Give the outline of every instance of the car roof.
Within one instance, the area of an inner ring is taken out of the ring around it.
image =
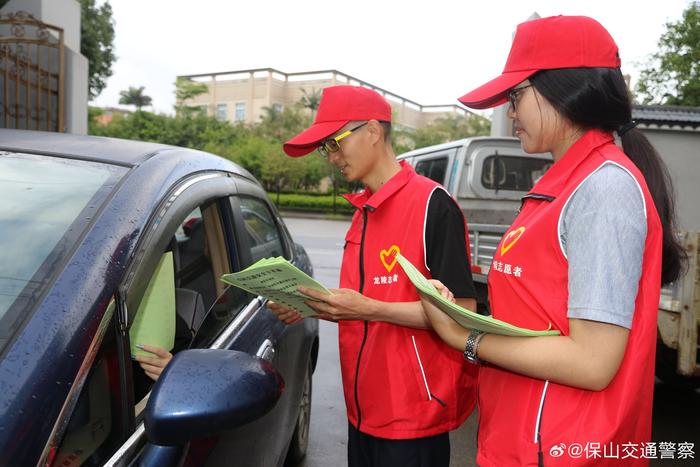
[[[87,136],[63,133],[45,132],[24,130],[0,129],[0,151],[8,151],[48,155],[87,160],[131,167],[135,166],[161,152],[174,150],[199,156],[205,155],[214,157],[210,154],[191,149],[155,143],[94,136]],[[232,171],[250,178],[246,170],[229,161]]]
[[[0,129],[0,149],[9,151],[26,152],[72,157],[132,166],[146,159],[155,153],[176,147],[159,144],[92,136],[86,136],[62,133],[6,129]]]

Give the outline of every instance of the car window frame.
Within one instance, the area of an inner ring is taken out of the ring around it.
[[[282,246],[284,252],[283,256],[290,261],[294,261],[294,246],[290,235],[278,211],[267,195],[267,193],[258,185],[246,180],[237,181],[238,191],[235,195],[231,197],[231,204],[233,211],[234,222],[237,232],[238,245],[245,247],[245,251],[239,252],[243,264],[250,265],[253,258],[249,254],[252,247],[249,242],[247,236],[239,196],[254,198],[265,204],[280,235]]]
[[[130,310],[136,310],[145,291],[148,280],[155,270],[160,255],[156,253],[164,250],[177,229],[180,221],[195,208],[211,202],[218,202],[225,239],[232,270],[238,270],[242,264],[237,242],[241,240],[235,224],[231,230],[229,227],[237,217],[230,209],[230,203],[225,201],[238,193],[240,183],[251,183],[240,175],[223,172],[210,172],[205,174],[199,173],[184,179],[168,191],[157,208],[144,229],[145,233],[137,245],[134,256],[128,266],[120,288],[120,306],[118,312],[120,322],[126,329],[126,342],[128,342],[128,324],[132,322],[134,315]],[[147,442],[142,417],[134,415],[130,435],[105,465],[121,465],[125,459],[130,462]],[[258,297],[254,297],[241,311],[234,321],[224,328],[209,348],[223,348],[225,344],[261,307],[262,303]],[[128,380],[128,395],[133,397],[133,382],[130,373],[121,375],[123,380]],[[132,414],[136,406],[136,401],[131,401]]]

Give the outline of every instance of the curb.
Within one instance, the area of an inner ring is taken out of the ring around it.
[[[335,214],[329,213],[324,213],[304,211],[287,211],[278,209],[279,213],[282,218],[299,218],[327,220],[333,220],[350,221],[352,218],[352,214],[347,214],[339,213]]]

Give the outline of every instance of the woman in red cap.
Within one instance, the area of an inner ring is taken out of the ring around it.
[[[465,350],[465,358],[480,365],[478,399],[480,413],[477,463],[482,466],[543,465],[598,465],[645,464],[658,454],[650,439],[657,320],[660,286],[678,278],[685,255],[674,236],[674,207],[667,172],[657,153],[631,119],[631,100],[621,71],[617,47],[609,33],[595,19],[559,16],[519,24],[503,74],[459,99],[472,108],[490,108],[510,101],[509,117],[526,153],[551,152],[554,164],[523,199],[521,210],[498,247],[487,279],[493,317],[528,329],[559,329],[561,336],[510,337],[465,330],[425,300],[423,305],[435,330],[452,347]],[[622,149],[614,141],[615,132],[621,141]],[[450,292],[437,282],[445,296]]]

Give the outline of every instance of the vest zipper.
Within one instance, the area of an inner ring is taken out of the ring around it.
[[[537,417],[535,428],[535,437],[534,441],[538,444],[538,467],[544,467],[544,458],[542,449],[541,430],[541,423],[542,419],[545,400],[548,388],[549,381],[546,380],[543,388],[539,407]]]
[[[364,329],[362,342],[358,354],[356,368],[354,390],[355,402],[358,419],[358,423],[357,430],[360,431],[362,419],[358,394],[358,385],[360,362],[368,333],[368,322],[364,320],[363,325]],[[363,225],[361,237],[359,269],[360,278],[359,293],[362,294],[364,286],[364,245],[368,216],[367,211],[368,207],[364,206],[362,209],[363,217]]]

